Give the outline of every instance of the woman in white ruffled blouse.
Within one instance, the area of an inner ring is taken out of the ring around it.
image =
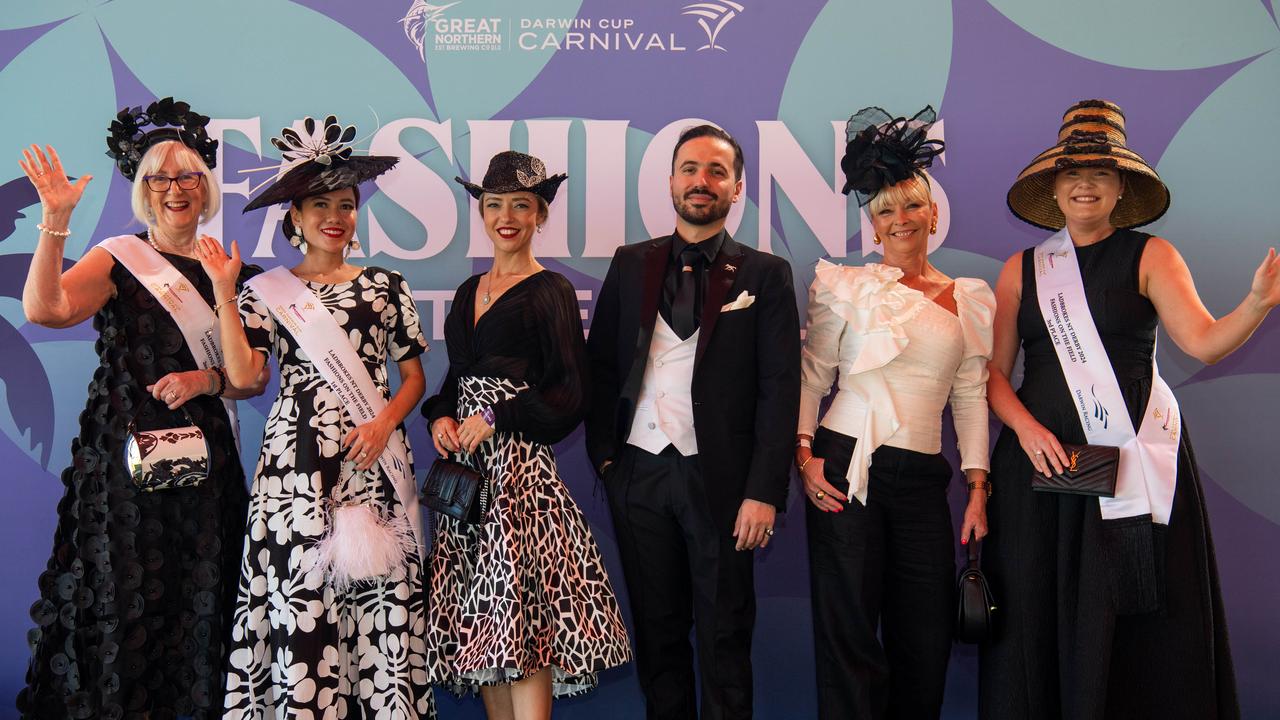
[[[953,632],[955,555],[947,493],[953,470],[941,453],[941,415],[950,401],[970,496],[961,529],[962,543],[986,535],[988,448],[987,363],[991,353],[994,295],[982,279],[950,278],[928,262],[928,239],[936,230],[937,210],[923,169],[942,146],[924,138],[929,124],[917,118],[854,126],[862,111],[850,123],[850,143],[843,165],[851,188],[870,200],[868,207],[885,262],[849,268],[819,261],[809,298],[796,457],[806,494],[820,718],[939,717]],[[907,178],[887,185],[883,174],[869,176],[859,168],[887,164],[865,160],[868,152],[904,157]],[[819,403],[835,385],[837,392],[818,427]]]

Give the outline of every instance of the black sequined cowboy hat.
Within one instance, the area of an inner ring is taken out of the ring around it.
[[[318,128],[315,119],[308,117],[304,120],[302,135],[291,128],[284,128],[279,137],[270,140],[281,152],[283,161],[278,168],[275,181],[244,207],[244,212],[276,204],[289,203],[300,199],[359,185],[388,171],[398,163],[399,158],[392,156],[354,155],[350,144],[357,134],[354,125],[342,127],[335,116],[330,115],[324,121],[322,127]]]
[[[464,186],[473,197],[479,199],[483,193],[499,194],[524,191],[536,194],[549,204],[553,201],[560,185],[568,176],[562,173],[548,178],[544,162],[536,157],[515,151],[507,150],[494,155],[485,174],[482,184],[468,182],[459,177],[455,177],[455,181]]]
[[[1126,147],[1125,117],[1118,105],[1104,100],[1084,100],[1074,104],[1065,112],[1056,145],[1041,153],[1021,172],[1007,195],[1008,206],[1017,217],[1035,226],[1054,231],[1064,228],[1065,218],[1052,193],[1057,172],[1070,168],[1105,167],[1123,171],[1126,188],[1111,215],[1111,224],[1119,228],[1131,228],[1154,222],[1166,212],[1171,200],[1169,191],[1155,170],[1137,153]]]

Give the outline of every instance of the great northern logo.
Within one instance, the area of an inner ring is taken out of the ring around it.
[[[697,17],[697,22],[706,35],[708,43],[696,49],[699,51],[706,50],[714,50],[727,51],[724,47],[716,43],[720,33],[729,22],[745,9],[743,5],[729,0],[721,0],[721,2],[707,2],[695,3],[684,6],[682,14]]]

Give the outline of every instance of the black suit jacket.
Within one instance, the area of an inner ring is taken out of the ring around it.
[[[743,499],[750,498],[784,509],[799,405],[800,355],[799,324],[790,265],[782,259],[739,244],[726,234],[722,247],[709,271],[691,387],[700,464],[709,505],[718,520],[731,526]],[[673,237],[669,236],[617,249],[595,305],[587,346],[592,378],[591,404],[586,421],[587,451],[596,468],[615,458],[629,435],[655,324]],[[756,299],[749,307],[722,313],[722,306],[737,299],[744,290]]]

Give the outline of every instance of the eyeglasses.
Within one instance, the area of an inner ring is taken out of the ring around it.
[[[166,192],[170,189],[172,183],[176,182],[179,188],[185,190],[194,190],[199,186],[205,173],[199,172],[188,172],[173,178],[162,175],[146,175],[144,179],[151,191],[159,193]]]

